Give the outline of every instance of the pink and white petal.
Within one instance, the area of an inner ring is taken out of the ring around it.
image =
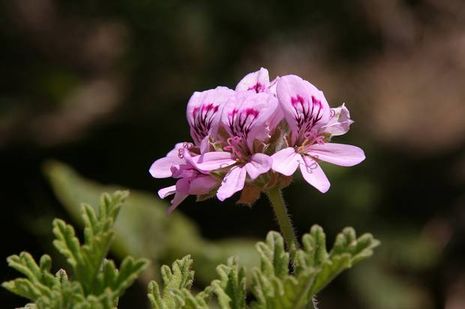
[[[237,162],[232,158],[232,154],[228,152],[209,152],[193,158],[193,165],[199,170],[204,172],[208,172],[216,170],[230,166]]]
[[[230,197],[235,193],[243,189],[246,177],[246,169],[238,166],[231,169],[225,176],[222,183],[217,192],[217,197],[220,201],[224,201],[226,199]]]
[[[190,183],[190,179],[188,178],[180,178],[176,183],[176,192],[187,194],[189,194]]]
[[[200,195],[209,193],[212,189],[218,185],[218,180],[215,178],[209,175],[200,175],[193,179],[192,179],[190,183],[189,194],[194,195]]]
[[[158,192],[159,197],[163,199],[175,193],[176,193],[176,185],[173,185],[168,187],[160,189]]]
[[[210,136],[208,135],[201,141],[200,146],[200,153],[203,154],[209,152],[210,148]]]
[[[167,213],[170,214],[188,197],[188,194],[182,193],[177,191],[173,199],[170,203],[171,203],[171,206],[167,209]]]
[[[215,136],[218,130],[218,127],[221,116],[222,105],[228,100],[230,96],[235,95],[234,91],[226,87],[216,87],[218,88],[208,90],[201,92],[194,92],[194,93],[189,100],[186,112],[186,116],[191,129],[191,135],[197,146],[200,145],[201,141],[209,134]]]
[[[310,83],[295,75],[287,75],[280,78],[277,83],[277,96],[285,117],[292,132],[293,132],[295,136],[298,130],[297,118],[301,119],[306,117],[308,122],[312,115],[303,114],[302,107],[296,108],[293,102],[299,98],[303,100],[302,104],[305,105],[305,109],[314,111],[313,112],[315,118],[318,113],[318,117],[321,118],[314,126],[320,126],[325,124],[328,122],[330,115],[330,108],[324,96],[323,92]],[[321,103],[321,108],[313,108],[308,105],[312,105],[314,101],[314,99]]]
[[[304,179],[311,185],[313,186],[321,192],[324,193],[328,191],[330,187],[330,183],[325,174],[319,165],[316,161],[308,157],[304,156],[302,161],[300,163],[300,170]]]
[[[272,163],[272,162],[271,158],[267,155],[260,153],[255,153],[251,158],[250,162],[245,165],[244,168],[246,169],[247,173],[252,180],[256,179],[259,176],[269,171],[271,167]]]
[[[324,161],[341,166],[353,166],[360,163],[365,159],[365,155],[363,150],[358,147],[351,145],[332,143],[327,143],[323,144],[317,144],[311,145],[309,149],[308,154],[316,159]]]
[[[321,128],[321,132],[330,134],[333,136],[339,136],[344,134],[348,132],[350,128],[350,125],[354,122],[350,118],[350,114],[349,110],[345,106],[343,103],[340,107],[335,108],[331,108],[331,117],[327,125]]]
[[[260,68],[258,71],[247,74],[237,85],[235,91],[247,91],[251,90],[257,92],[262,92],[266,90],[269,84],[269,75],[268,70],[264,68]]]
[[[275,171],[287,176],[291,176],[296,170],[299,165],[299,161],[301,161],[301,155],[297,153],[293,147],[288,147],[277,152],[271,156],[272,162],[272,169]]]
[[[172,172],[171,170],[172,166],[182,164],[183,162],[181,159],[173,157],[165,157],[155,161],[151,166],[149,170],[150,173],[152,177],[157,178],[165,178],[170,177],[172,176]]]

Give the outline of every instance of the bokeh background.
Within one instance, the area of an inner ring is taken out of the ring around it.
[[[50,222],[56,215],[71,220],[43,174],[43,162],[57,158],[88,178],[150,192],[157,203],[156,190],[170,182],[151,180],[147,170],[153,160],[162,156],[177,142],[190,139],[184,113],[187,101],[192,92],[222,85],[233,87],[242,76],[263,66],[269,69],[272,76],[296,73],[323,89],[332,107],[346,101],[355,122],[349,134],[337,140],[365,148],[368,160],[352,169],[325,167],[333,186],[324,196],[298,179],[284,192],[297,229],[301,235],[314,223],[322,224],[331,240],[343,226],[351,225],[361,232],[371,232],[384,243],[371,260],[339,278],[319,296],[320,308],[426,309],[434,308],[465,309],[465,2],[461,0],[237,1],[114,0],[110,1],[6,0],[0,3],[0,132],[1,213],[0,280],[13,279],[17,274],[6,266],[5,256],[27,249],[37,256],[50,249]],[[269,230],[277,228],[270,209],[264,198],[251,208],[235,205],[233,199],[221,204],[214,200],[198,203],[189,198],[177,211],[185,214],[198,224],[203,237],[214,241],[234,236],[261,240]],[[120,307],[129,309],[134,302],[144,303],[145,286],[140,284],[133,287]],[[24,304],[23,300],[2,290],[0,294],[2,309]]]

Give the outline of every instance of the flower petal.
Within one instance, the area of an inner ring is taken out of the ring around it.
[[[310,83],[295,75],[289,75],[278,78],[277,86],[277,96],[287,122],[292,132],[293,144],[298,136],[308,132],[313,129],[317,129],[328,122],[330,115],[330,108],[325,98],[323,93]]]
[[[155,178],[165,178],[170,177],[172,176],[171,167],[174,165],[182,164],[184,162],[180,159],[171,157],[165,157],[155,161],[151,166],[149,170],[150,174]]]
[[[333,136],[339,136],[344,134],[348,132],[350,128],[350,125],[354,122],[350,118],[350,114],[349,110],[345,107],[345,103],[339,107],[335,108],[331,108],[331,117],[329,121],[325,126],[321,128],[321,132],[328,133]]]
[[[232,158],[232,154],[228,152],[208,152],[194,158],[192,163],[198,170],[206,172],[216,170],[227,167],[236,163],[236,161]]]
[[[328,162],[334,164],[342,166],[353,166],[360,163],[365,159],[365,155],[362,149],[358,147],[350,145],[333,143],[327,143],[323,144],[315,144],[310,146],[308,153],[316,159]]]
[[[287,176],[291,176],[296,170],[299,165],[299,163],[301,156],[294,151],[296,150],[292,147],[288,147],[277,152],[271,156],[272,160],[272,169],[275,171]]]
[[[209,134],[215,136],[218,129],[218,125],[221,115],[222,105],[236,92],[226,87],[216,87],[218,88],[208,90],[201,92],[194,92],[194,93],[189,100],[186,112],[186,116],[191,129],[190,132],[193,139],[197,146],[199,146],[202,140]]]
[[[256,179],[259,175],[263,174],[269,171],[271,167],[272,163],[272,162],[271,158],[267,155],[260,153],[255,153],[251,158],[250,162],[248,163],[244,166],[247,172],[247,173],[252,180]]]
[[[217,179],[209,175],[201,175],[194,178],[191,180],[189,189],[189,193],[193,195],[201,195],[209,193],[219,182]]]
[[[325,174],[319,165],[316,161],[306,156],[303,156],[300,162],[300,170],[304,179],[311,185],[313,186],[321,192],[324,193],[328,191],[330,187],[330,183]]]
[[[220,201],[224,201],[227,198],[231,197],[235,193],[243,189],[246,177],[246,169],[242,167],[236,166],[231,169],[225,176],[221,185],[217,193],[217,197]]]
[[[184,164],[184,160],[178,156],[180,149],[187,148],[186,143],[177,143],[173,149],[164,157],[155,161],[151,166],[149,170],[150,174],[155,178],[163,178],[172,177],[171,167],[174,165]]]
[[[173,212],[188,196],[189,195],[184,193],[178,192],[177,191],[172,201],[171,202],[171,206],[167,209],[167,213],[169,214]]]
[[[252,149],[253,143],[255,139],[262,141],[268,137],[268,127],[278,107],[278,101],[276,97],[268,93],[255,93],[250,91],[248,92],[239,92],[228,101],[224,106],[221,118],[221,123],[230,136],[237,136],[246,139],[248,147]]]
[[[257,92],[255,93],[263,92],[267,89],[270,83],[269,80],[269,75],[268,70],[264,68],[260,68],[258,71],[247,74],[237,85],[235,91],[247,91],[251,90]]]
[[[170,195],[174,194],[176,191],[176,185],[173,185],[168,187],[160,189],[158,192],[159,197],[163,199]]]

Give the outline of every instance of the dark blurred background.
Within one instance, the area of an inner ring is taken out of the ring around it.
[[[344,226],[351,225],[361,232],[373,232],[383,243],[372,260],[337,279],[320,297],[320,308],[436,308],[465,309],[465,2],[461,0],[245,1],[198,1],[114,0],[110,1],[4,0],[0,5],[0,158],[2,215],[1,219],[0,280],[12,279],[17,273],[6,268],[6,256],[27,249],[37,257],[47,249],[42,230],[48,230],[53,216],[67,217],[42,173],[41,166],[45,160],[53,158],[65,162],[87,177],[100,181],[153,192],[172,182],[152,180],[147,171],[153,160],[162,156],[177,142],[189,139],[184,107],[192,92],[222,85],[233,87],[242,76],[263,66],[269,69],[272,77],[292,73],[301,75],[323,90],[332,107],[346,102],[355,121],[351,131],[337,141],[358,145],[366,151],[367,161],[351,169],[325,167],[333,186],[325,196],[297,179],[285,192],[298,231],[302,235],[314,222],[322,225],[331,237]],[[205,238],[218,239],[234,236],[263,238],[268,230],[277,228],[270,209],[264,198],[251,208],[235,205],[232,199],[222,204],[213,200],[197,204],[190,198],[178,210],[196,220]],[[23,300],[2,290],[0,294],[3,309],[25,304]],[[122,305],[136,295],[144,297],[144,287],[140,286]]]

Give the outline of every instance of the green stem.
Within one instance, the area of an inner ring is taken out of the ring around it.
[[[270,201],[271,205],[273,209],[279,225],[282,234],[286,242],[287,247],[291,255],[292,259],[298,246],[298,244],[290,218],[288,214],[286,206],[280,189],[275,188],[267,192],[266,193]]]

